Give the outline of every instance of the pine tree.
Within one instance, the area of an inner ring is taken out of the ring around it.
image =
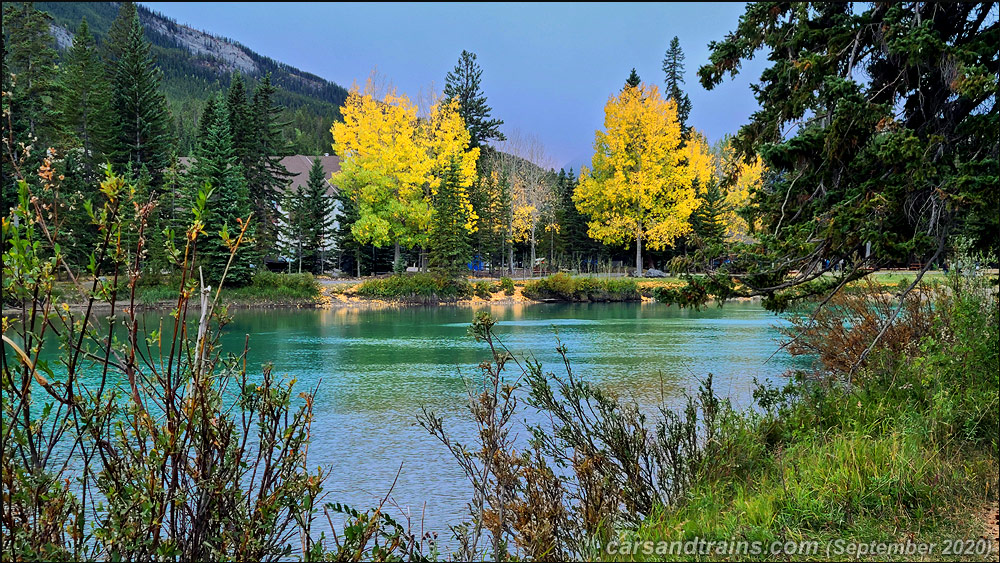
[[[430,267],[434,272],[447,276],[458,276],[467,270],[467,263],[472,255],[466,226],[469,221],[469,210],[463,203],[459,175],[459,164],[454,158],[449,168],[444,172],[441,183],[434,198],[434,213],[429,241],[430,253]]]
[[[629,76],[625,83],[625,87],[628,88],[628,87],[635,88],[639,87],[641,83],[641,80],[635,68],[633,67]]]
[[[328,193],[329,184],[320,158],[316,157],[313,161],[309,174],[307,184],[302,188],[300,198],[303,210],[304,258],[308,262],[313,273],[320,274],[324,271],[325,251],[331,240],[333,220],[334,202]]]
[[[132,16],[124,37],[113,39],[124,41],[122,46],[109,46],[110,52],[121,54],[114,66],[111,111],[114,120],[108,146],[109,155],[115,167],[122,168],[129,162],[134,163],[136,169],[145,167],[150,173],[154,190],[161,186],[162,172],[167,165],[170,153],[169,116],[164,95],[160,90],[162,73],[156,66],[150,51],[150,44],[145,38],[134,6],[124,5],[120,11],[118,21]]]
[[[81,22],[67,56],[63,78],[64,90],[61,115],[63,127],[67,133],[75,137],[83,151],[81,162],[84,172],[84,181],[96,182],[103,156],[102,141],[108,137],[110,124],[107,118],[110,99],[110,88],[107,82],[104,65],[99,55],[85,17]]]
[[[470,148],[481,147],[492,139],[503,141],[506,137],[498,130],[504,121],[491,118],[492,109],[487,103],[487,98],[481,90],[481,80],[482,70],[476,62],[476,54],[463,50],[458,63],[452,71],[447,74],[444,92],[445,104],[455,98],[459,99],[459,114],[463,119],[470,134]]]
[[[663,62],[662,68],[665,74],[665,95],[676,102],[678,107],[678,120],[686,137],[691,129],[686,124],[692,107],[689,97],[679,86],[684,83],[684,54],[679,44],[679,40],[676,35],[671,41]]]
[[[190,174],[194,191],[204,184],[209,184],[213,190],[208,206],[205,231],[207,236],[199,243],[199,250],[205,270],[206,279],[218,282],[229,258],[229,250],[220,237],[220,232],[225,229],[234,240],[241,228],[240,221],[246,220],[250,213],[250,203],[243,170],[234,153],[227,113],[223,100],[217,100],[213,107],[213,113],[204,115],[203,120],[207,134],[199,143],[195,161]],[[242,285],[248,283],[252,276],[251,262],[242,253],[233,261],[226,282],[231,285]]]

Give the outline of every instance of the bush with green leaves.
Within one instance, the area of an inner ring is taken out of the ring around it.
[[[383,278],[370,279],[359,285],[355,290],[356,295],[366,298],[388,299],[409,302],[427,303],[441,301],[452,301],[471,297],[474,292],[473,286],[467,279],[461,278],[456,279],[430,274],[419,273],[415,274],[398,274]]]
[[[513,280],[510,277],[504,276],[500,278],[499,284],[505,295],[509,296],[513,296],[515,292],[515,288]]]
[[[531,299],[549,301],[590,302],[604,302],[637,301],[641,300],[638,284],[635,279],[617,278],[575,277],[563,273],[557,273],[541,280],[526,282],[522,294]]]
[[[3,560],[191,560],[277,561],[296,555],[305,560],[379,559],[422,560],[432,551],[425,538],[417,539],[376,509],[365,513],[322,502],[324,470],[310,465],[307,455],[313,417],[313,392],[295,393],[292,382],[276,379],[268,365],[259,373],[247,372],[246,351],[223,354],[219,340],[228,318],[220,284],[208,288],[196,263],[197,242],[203,237],[204,197],[200,197],[179,249],[168,232],[166,255],[175,260],[180,274],[174,296],[176,306],[161,328],[147,332],[137,315],[137,292],[143,268],[135,267],[143,254],[151,205],[132,200],[136,190],[109,170],[96,202],[87,206],[94,229],[102,235],[91,254],[87,272],[74,272],[75,287],[87,306],[81,314],[54,300],[53,285],[56,270],[72,271],[44,211],[46,203],[26,181],[19,181],[19,203],[2,222],[3,293],[17,303],[18,315],[3,318],[3,363],[0,375],[0,408],[4,422],[0,465],[4,503],[0,512],[0,552]],[[347,513],[342,542],[332,551],[314,525],[321,511]],[[214,274],[222,282],[246,232],[234,233],[225,270]],[[58,361],[41,359],[42,350],[59,348]],[[293,282],[302,290],[312,284],[309,276]],[[276,279],[258,276],[260,284],[274,284]],[[98,380],[83,376],[97,369]]]

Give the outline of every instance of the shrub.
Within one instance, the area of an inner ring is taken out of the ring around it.
[[[270,289],[283,289],[294,292],[313,295],[319,292],[319,284],[312,273],[277,273],[266,270],[262,270],[253,277],[252,284],[255,288],[267,290]]]
[[[492,285],[488,282],[484,281],[479,281],[474,283],[474,292],[475,296],[484,299],[488,299],[491,297],[493,289]]]
[[[510,277],[502,276],[499,283],[501,289],[504,291],[505,295],[510,296],[514,295],[515,291],[514,284],[513,280]]]
[[[563,273],[558,273],[544,279],[526,283],[522,294],[529,298],[539,300],[581,302],[636,301],[641,300],[637,281],[633,279],[602,279],[590,277],[573,277]]]
[[[395,299],[418,302],[428,302],[469,298],[473,293],[473,286],[464,278],[454,279],[442,277],[432,274],[419,273],[407,275],[395,275],[385,278],[368,280],[363,283],[355,290],[357,295],[366,298]]]

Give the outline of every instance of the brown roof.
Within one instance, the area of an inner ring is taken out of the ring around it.
[[[289,186],[297,190],[306,185],[308,181],[309,172],[313,164],[314,159],[320,159],[322,165],[325,173],[325,177],[329,185],[328,195],[336,195],[337,189],[330,181],[332,174],[340,170],[340,157],[331,155],[317,156],[293,155],[282,159],[281,164],[293,175]]]
[[[337,194],[337,187],[330,182],[331,175],[340,170],[340,157],[331,155],[316,156],[298,155],[293,155],[281,159],[281,163],[291,175],[289,186],[297,190],[306,185],[308,181],[309,172],[313,164],[314,159],[319,158],[322,164],[329,187],[328,196]],[[188,168],[194,160],[190,157],[179,157],[179,162],[182,168]]]

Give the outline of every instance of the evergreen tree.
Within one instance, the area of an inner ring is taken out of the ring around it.
[[[113,41],[125,41],[121,46],[109,45],[109,52],[121,54],[114,66],[114,80],[112,84],[111,109],[113,124],[108,146],[108,152],[112,162],[117,168],[124,168],[126,163],[134,163],[136,169],[144,167],[151,173],[153,190],[158,188],[170,154],[169,117],[164,96],[160,91],[161,73],[155,64],[134,7],[127,4],[121,8],[117,23],[128,26],[124,37],[115,37]],[[130,22],[119,22],[131,14]]]
[[[625,84],[626,88],[630,87],[635,88],[639,87],[641,83],[641,80],[635,68],[633,67],[629,76]]]
[[[370,259],[369,254],[365,252],[361,245],[354,237],[352,231],[353,224],[359,219],[360,215],[356,203],[346,190],[338,190],[335,196],[335,205],[337,209],[337,224],[332,233],[333,242],[339,256],[339,266],[342,271],[355,274],[360,277],[363,269],[367,270],[370,265]]]
[[[106,64],[109,81],[114,79],[116,65],[125,53],[127,48],[133,20],[139,17],[134,2],[127,1],[120,4],[117,18],[112,21],[107,34],[101,44],[102,53]]]
[[[323,167],[321,159],[317,157],[313,161],[307,183],[302,189],[302,193],[299,197],[303,209],[302,218],[305,223],[302,230],[304,237],[304,257],[313,273],[318,274],[323,273],[326,250],[331,241],[333,221],[334,200],[327,192],[330,185]]]
[[[686,124],[692,107],[689,97],[679,86],[684,83],[684,54],[679,44],[679,40],[676,35],[671,41],[663,62],[662,68],[665,74],[665,94],[668,99],[673,99],[677,104],[678,116],[685,138],[691,129]]]
[[[205,237],[198,246],[207,279],[217,282],[223,273],[230,253],[219,233],[225,229],[234,240],[240,229],[240,220],[246,220],[251,210],[244,172],[235,155],[232,144],[228,115],[223,100],[218,100],[213,106],[213,112],[202,117],[208,135],[200,141],[190,175],[195,193],[200,186],[208,183],[213,191],[207,207]],[[233,285],[241,285],[249,282],[252,276],[251,262],[241,254],[232,264],[226,282]]]
[[[103,158],[102,141],[107,138],[109,130],[108,111],[110,88],[107,82],[104,66],[97,51],[95,42],[89,31],[85,17],[81,22],[73,41],[73,45],[67,54],[63,78],[64,90],[61,107],[63,128],[76,139],[83,152],[81,162],[84,173],[84,181],[95,183]]]
[[[288,183],[291,175],[281,163],[281,159],[292,154],[290,146],[284,141],[282,130],[285,124],[278,120],[283,108],[275,103],[276,88],[272,85],[269,73],[260,80],[255,90],[249,113],[251,118],[250,141],[247,148],[249,155],[244,165],[252,207],[255,213],[258,237],[258,248],[265,249],[272,247],[277,240],[278,204],[283,190]]]
[[[598,249],[598,243],[589,237],[587,233],[588,229],[586,218],[577,209],[572,198],[578,182],[572,167],[568,173],[560,169],[560,175],[557,181],[557,191],[558,203],[557,220],[560,226],[559,236],[561,251],[570,254],[572,264],[574,268],[580,268],[581,260],[586,257],[591,257]]]
[[[50,17],[34,8],[31,2],[3,4],[3,113],[2,125],[4,141],[13,140],[13,146],[5,148],[2,154],[2,176],[5,210],[16,202],[17,195],[14,178],[19,170],[22,177],[33,176],[46,154],[46,148],[56,145],[58,117],[56,100],[58,96],[56,54],[52,46],[53,40],[49,32]],[[30,149],[21,151],[21,144]]]
[[[307,222],[304,218],[305,208],[299,191],[289,189],[284,193],[280,207],[281,217],[278,227],[278,245],[280,254],[287,260],[287,266],[289,274],[294,266],[300,274],[302,272],[305,234],[304,230]]]
[[[250,104],[242,77],[238,71],[233,76],[228,91],[225,104],[228,115],[234,153],[244,170],[248,169],[255,155],[256,143],[254,137],[253,124],[253,117]]]
[[[208,129],[214,119],[216,108],[216,97],[212,95],[206,102],[201,114],[201,118],[198,122],[198,130],[196,143],[202,139],[208,138]]]
[[[710,90],[739,72],[745,59],[765,56],[769,66],[754,89],[760,108],[740,130],[734,142],[737,157],[749,162],[760,152],[768,171],[765,189],[754,190],[747,205],[749,222],[766,235],[733,257],[740,284],[754,294],[767,296],[764,305],[782,309],[793,300],[842,286],[841,280],[819,278],[840,262],[849,277],[858,277],[887,264],[917,261],[929,265],[941,259],[951,236],[964,230],[977,250],[1000,250],[1000,193],[997,189],[1000,119],[996,106],[999,57],[995,3],[882,3],[864,4],[815,3],[809,4],[748,4],[735,30],[710,46],[709,62],[698,70],[702,86]],[[732,279],[713,279],[705,284],[732,283]],[[965,222],[975,216],[984,220],[979,226]]]
[[[446,104],[456,97],[459,101],[459,114],[463,119],[470,134],[470,148],[481,147],[492,139],[501,141],[505,139],[499,128],[503,121],[491,118],[492,109],[487,103],[487,98],[480,89],[482,70],[476,62],[476,54],[463,50],[458,63],[453,70],[446,75],[444,93]]]
[[[468,270],[466,265],[472,255],[466,226],[469,221],[469,210],[463,203],[459,175],[459,164],[454,158],[448,169],[444,172],[441,183],[433,200],[434,212],[429,240],[430,254],[429,259],[432,271],[447,276],[457,276]]]
[[[717,181],[713,180],[700,190],[701,205],[692,213],[691,221],[693,230],[705,246],[717,245],[723,243],[726,235],[725,214],[727,210],[725,194]]]

